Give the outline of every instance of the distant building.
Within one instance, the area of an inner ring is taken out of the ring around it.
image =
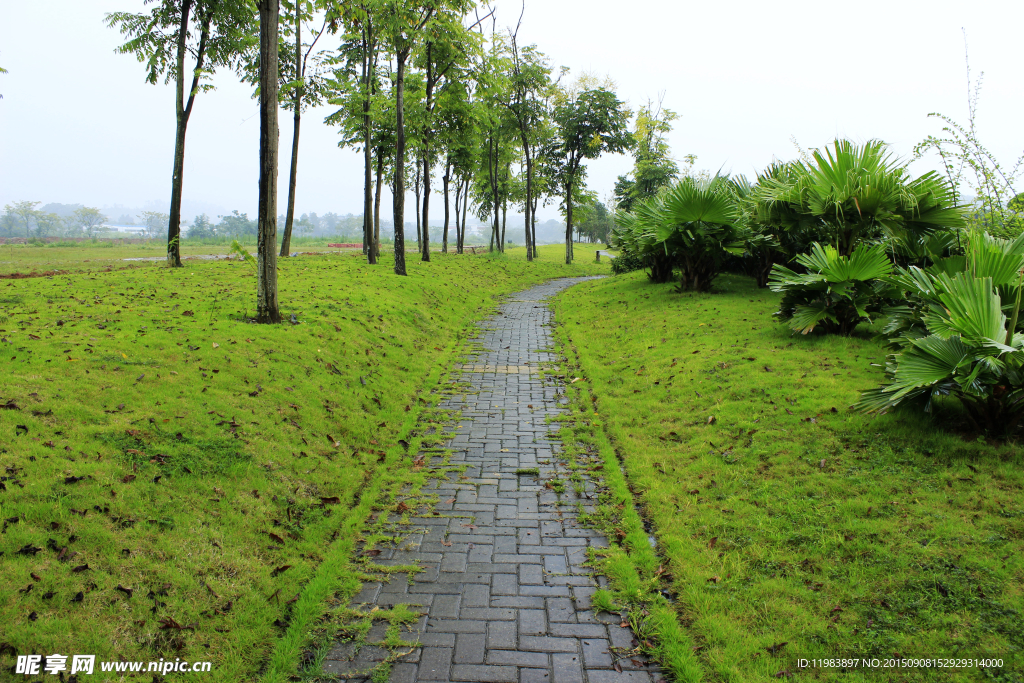
[[[108,231],[138,235],[143,235],[147,229],[143,226],[112,225],[105,225],[99,227]]]

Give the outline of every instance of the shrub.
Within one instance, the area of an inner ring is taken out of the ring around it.
[[[966,257],[947,258],[926,269],[915,267],[900,269],[891,281],[908,303],[891,309],[888,330],[901,333],[890,341],[895,350],[886,363],[887,385],[865,392],[855,406],[867,412],[885,412],[903,403],[923,403],[925,411],[931,411],[933,398],[952,395],[963,404],[975,429],[1006,435],[1016,432],[1024,418],[1024,335],[1017,332],[1021,302],[1021,284],[1024,277],[1024,234],[1011,241],[995,238],[981,231],[970,235]]]
[[[620,227],[614,234],[625,251],[633,251],[643,257],[652,282],[666,282],[672,279],[674,266],[680,269],[680,291],[709,291],[729,252],[740,253],[742,249],[741,231],[738,226],[740,217],[735,186],[728,178],[719,176],[711,179],[686,177],[663,194],[639,203],[633,212],[618,212],[616,222]]]
[[[619,255],[615,258],[611,260],[611,268],[613,273],[617,275],[628,273],[648,267],[646,259],[639,253],[631,249],[620,249]]]
[[[809,254],[798,255],[795,260],[808,270],[802,275],[780,265],[774,265],[770,278],[771,290],[784,294],[776,317],[789,323],[792,329],[806,335],[819,326],[827,333],[850,335],[859,323],[870,319],[872,314],[880,311],[878,278],[888,276],[893,267],[886,254],[884,244],[858,246],[850,256],[842,256],[833,246],[814,243]]]

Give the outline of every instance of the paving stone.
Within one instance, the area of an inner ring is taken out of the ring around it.
[[[518,671],[514,666],[466,665],[453,665],[450,680],[486,683],[518,683]]]
[[[602,667],[612,667],[613,659],[609,649],[610,645],[609,641],[602,639],[593,639],[583,638],[581,641],[583,652],[584,664],[588,669]]]
[[[524,635],[519,637],[519,645],[520,649],[528,651],[555,652],[577,652],[579,648],[579,643],[577,638],[563,638],[543,636],[534,636]]]
[[[547,669],[525,668],[520,669],[520,683],[551,683],[551,672]]]
[[[584,683],[582,663],[579,655],[573,654],[552,654],[552,663],[553,679],[554,683]]]
[[[459,634],[456,639],[456,644],[453,661],[457,664],[481,664],[484,662],[485,646],[485,636],[482,632],[481,634]]]
[[[611,646],[631,647],[633,633],[619,626],[621,615],[596,615],[590,610],[593,591],[608,584],[587,565],[586,547],[607,547],[607,539],[599,532],[579,525],[576,509],[560,503],[581,501],[586,512],[592,511],[598,488],[592,480],[582,482],[590,501],[544,488],[544,481],[565,474],[561,442],[550,437],[553,428],[546,420],[562,415],[567,400],[561,387],[531,371],[540,365],[558,370],[551,325],[553,315],[543,300],[582,278],[550,281],[509,298],[498,314],[481,324],[476,348],[452,374],[453,381],[469,386],[464,394],[445,394],[438,407],[462,413],[453,436],[441,447],[452,449],[448,462],[467,467],[424,485],[424,492],[439,494],[438,515],[413,518],[412,529],[388,535],[395,541],[375,559],[386,566],[417,562],[425,569],[415,575],[395,574],[388,583],[367,583],[350,604],[365,611],[375,605],[383,608],[402,603],[418,605],[426,615],[409,628],[423,646],[400,658],[392,670],[390,682],[447,681],[487,683],[653,683],[650,672],[624,663],[622,674],[612,670]],[[348,676],[353,681],[365,681],[368,668],[388,655],[379,645],[367,645],[357,652],[353,643],[341,643],[332,648],[324,664],[325,672]],[[430,467],[443,463],[437,450],[420,451]],[[369,641],[379,642],[387,626],[381,622],[372,626]],[[540,475],[517,474],[538,467]]]
[[[653,679],[651,674],[647,672],[635,671],[624,671],[620,673],[613,670],[588,670],[587,675],[589,683],[652,683]]]
[[[418,670],[418,676],[420,680],[448,680],[451,663],[453,648],[445,647],[424,647],[421,657]]]

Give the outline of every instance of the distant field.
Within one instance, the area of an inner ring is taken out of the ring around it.
[[[166,240],[155,239],[143,244],[116,244],[111,241],[84,242],[75,244],[58,242],[46,245],[16,244],[0,244],[0,274],[41,272],[53,270],[68,271],[90,271],[129,267],[140,263],[124,259],[142,259],[163,258],[166,253]],[[351,253],[352,249],[341,249],[327,246],[333,243],[357,242],[357,238],[348,237],[297,238],[292,241],[292,252],[327,252]],[[227,256],[231,250],[231,240],[204,241],[197,243],[183,240],[181,250],[183,259],[208,255]],[[415,234],[406,238],[407,251],[416,252]],[[255,239],[239,241],[245,248],[254,253],[256,249]],[[550,259],[558,259],[558,245],[550,245]],[[592,253],[584,247],[582,254],[584,262],[590,260]],[[431,241],[432,251],[440,251],[441,243]],[[388,252],[393,251],[391,245],[384,244],[381,251]],[[449,242],[449,253],[455,253],[454,243]],[[515,248],[507,250],[511,256],[518,252]],[[475,250],[480,253],[482,245],[475,245]]]

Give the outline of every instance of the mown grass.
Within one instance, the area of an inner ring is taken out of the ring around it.
[[[664,563],[661,578],[691,644],[676,643],[696,652],[707,680],[758,681],[795,674],[817,680],[976,680],[983,677],[1020,682],[1024,641],[1024,471],[1020,446],[961,432],[962,418],[956,406],[944,404],[935,417],[906,412],[873,419],[848,410],[860,391],[880,382],[884,348],[865,331],[852,338],[794,336],[771,318],[778,298],[745,278],[724,275],[712,294],[678,294],[672,285],[651,286],[641,272],[571,287],[556,300],[559,341],[590,384],[589,419],[606,433],[625,466],[629,485],[652,525]],[[887,673],[797,668],[797,659],[833,658],[845,654],[874,657],[1003,657],[1004,669],[910,670]],[[622,540],[636,551],[647,538],[635,532]],[[648,560],[636,566],[649,581],[657,571]]]
[[[60,271],[76,272],[137,267],[140,259],[163,259],[166,254],[166,239],[152,239],[140,244],[118,244],[111,240],[25,244],[0,244],[0,276],[21,273]],[[184,260],[215,256],[230,256],[234,238],[186,239],[181,241],[181,255]],[[359,243],[360,236],[306,237],[293,237],[291,245],[292,254],[315,251],[332,252],[341,251],[327,246],[331,243]],[[393,248],[388,241],[382,244],[382,265],[391,264]],[[557,259],[557,245],[541,246],[542,256],[546,253],[548,262]],[[243,237],[238,240],[242,246],[255,253],[256,237]],[[407,241],[407,261],[418,260],[415,253],[416,243],[413,235],[412,245]],[[511,248],[506,251],[514,260],[525,255],[524,248]],[[589,249],[584,249],[580,261],[590,261]],[[442,243],[431,240],[432,250],[439,252]],[[451,252],[456,251],[453,242],[448,245]],[[482,248],[478,243],[474,248],[478,251]]]
[[[282,313],[299,324],[252,325],[255,275],[243,261],[193,261],[180,270],[153,265],[0,282],[0,521],[0,580],[7,589],[0,594],[0,641],[22,654],[97,654],[99,659],[154,660],[164,657],[215,662],[211,681],[255,680],[263,670],[277,678],[294,669],[307,626],[329,607],[324,597],[358,590],[359,568],[348,557],[374,504],[414,464],[401,439],[417,443],[408,430],[441,371],[451,363],[470,324],[490,310],[497,298],[548,278],[604,272],[605,264],[560,265],[556,246],[531,265],[516,251],[504,257],[436,256],[431,264],[410,261],[408,278],[394,277],[387,265],[369,267],[357,256],[307,256],[286,260],[279,275]],[[0,646],[2,671],[13,665],[12,649]]]
[[[29,244],[0,244],[0,275],[52,271],[95,271],[109,268],[118,269],[142,265],[137,261],[125,261],[125,259],[163,259],[166,254],[166,239],[152,239],[140,244],[120,244],[110,240]],[[228,256],[231,251],[233,239],[198,240],[186,239],[181,242],[181,253],[183,260],[203,256]],[[331,251],[326,244],[347,240],[347,238],[318,238],[298,237],[293,240],[293,251],[297,252],[318,250]],[[255,253],[256,245],[255,238],[241,238],[240,243]]]

